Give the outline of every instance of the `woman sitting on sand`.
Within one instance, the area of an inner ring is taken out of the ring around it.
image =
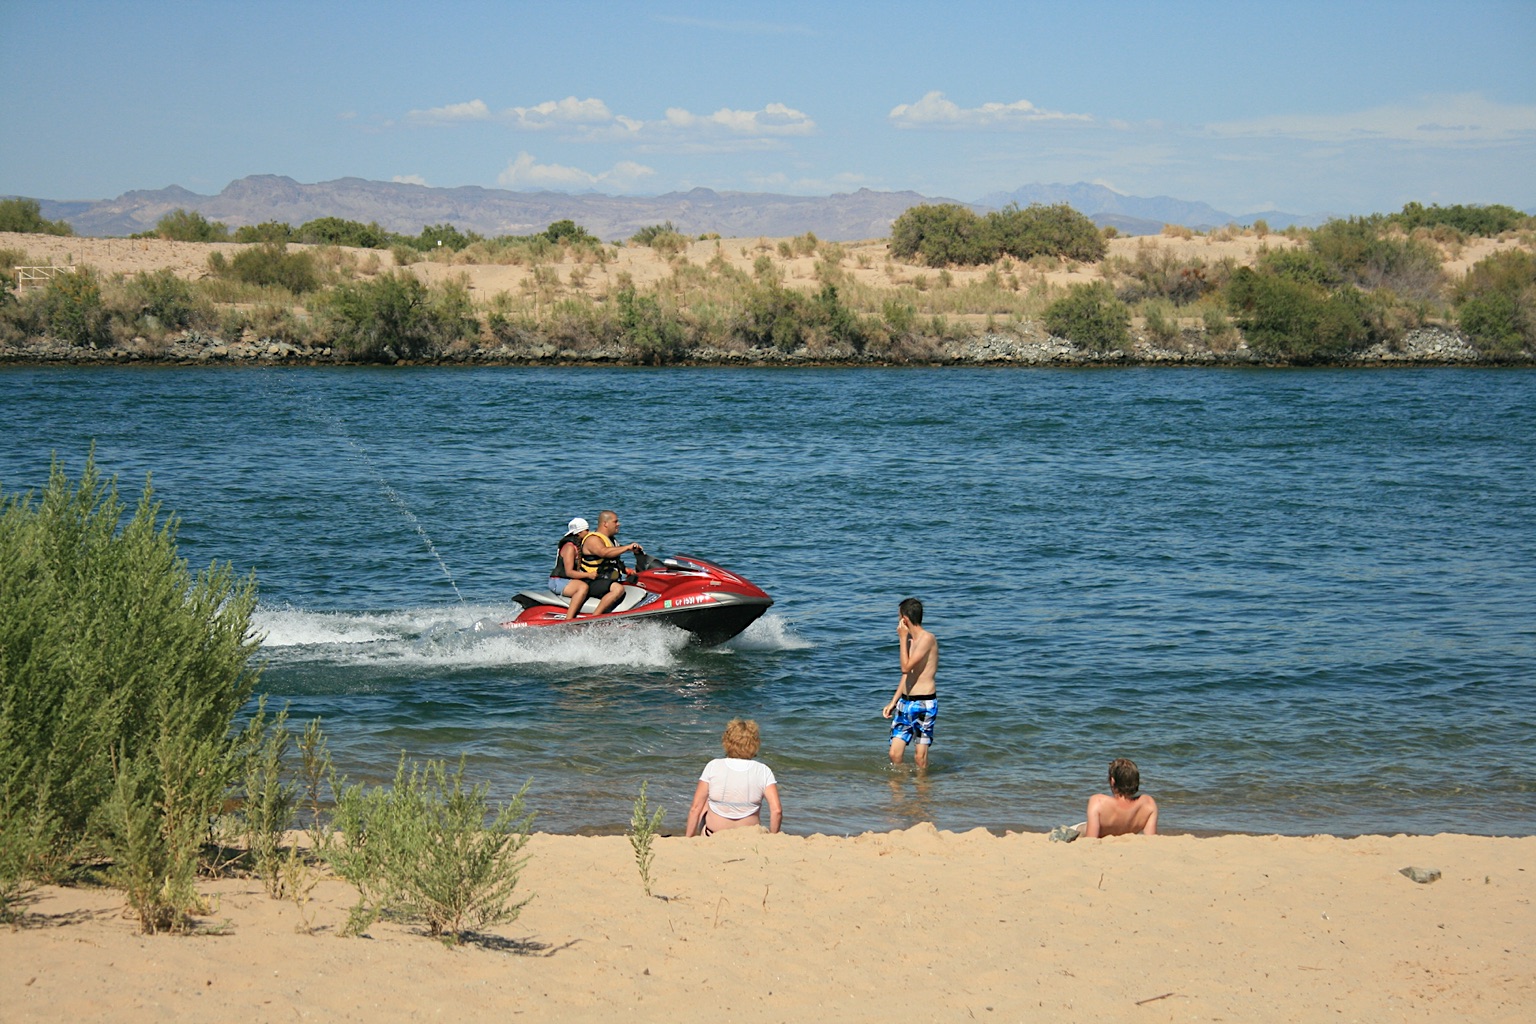
[[[761,825],[761,804],[766,801],[770,811],[769,832],[780,832],[782,812],[777,783],[772,770],[754,758],[761,746],[759,728],[754,720],[733,719],[727,725],[721,740],[727,757],[710,760],[701,774],[689,812],[686,837],[702,834],[706,836],[725,829]]]

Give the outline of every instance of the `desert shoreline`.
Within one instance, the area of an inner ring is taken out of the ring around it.
[[[967,325],[956,337],[923,336],[923,345],[896,352],[860,352],[844,346],[730,348],[703,345],[667,362],[668,367],[1020,367],[1075,368],[1174,366],[1243,368],[1302,365],[1260,356],[1240,337],[1215,345],[1192,316],[1182,317],[1177,335],[1159,341],[1140,318],[1132,323],[1130,344],[1125,350],[1093,351],[1047,332],[1040,318],[959,312],[931,318]],[[102,365],[359,366],[380,362],[342,358],[326,342],[268,336],[254,329],[226,337],[207,327],[125,340],[95,349],[41,336],[0,343],[0,366]],[[167,271],[188,282],[209,278],[209,256],[231,257],[247,244],[0,233],[0,245],[39,265],[86,266],[109,278]],[[433,357],[395,360],[397,366],[642,366],[646,361],[622,343],[572,344],[547,322],[542,333],[455,346]],[[423,259],[400,268],[389,251],[291,244],[290,250],[326,248],[364,279],[399,268],[432,286],[461,280],[469,296],[482,307],[499,295],[527,297],[538,267]],[[1333,367],[1530,366],[1536,362],[1521,352],[1494,359],[1479,351],[1462,332],[1447,324],[1425,323],[1351,356],[1305,363]],[[663,286],[676,269],[666,256],[634,245],[616,248],[612,262],[591,266],[572,256],[542,269],[565,281],[560,294],[597,303],[625,283],[648,294]],[[1265,250],[1294,248],[1299,242],[1282,234],[1230,236],[1115,238],[1109,242],[1111,258],[1224,261],[1250,266]],[[996,272],[988,266],[944,269],[888,261],[884,239],[846,244],[848,278],[887,296],[941,274],[953,284],[924,283],[924,295],[977,284]],[[688,243],[678,266],[700,268],[718,259],[746,275],[758,256],[776,252],[765,238],[715,238]],[[1100,280],[1103,266],[1065,261],[1049,270],[1020,267],[1017,295],[1036,289],[1056,290]],[[1521,247],[1513,239],[1477,239],[1444,253],[1443,271],[1453,279],[1490,254]],[[816,255],[766,256],[779,268],[785,288],[810,294],[819,286]]]
[[[142,936],[113,890],[44,888],[35,893],[18,928],[0,932],[0,995],[10,1021],[249,1018],[254,1020],[585,1019],[617,1013],[636,1020],[873,1020],[893,1013],[933,1020],[1023,1020],[1064,1012],[1117,1020],[1529,1020],[1536,1009],[1536,836],[1139,836],[1057,843],[1038,833],[943,832],[922,824],[903,831],[845,837],[773,835],[746,829],[705,840],[659,838],[647,898],[626,837],[535,834],[518,893],[534,897],[518,918],[451,950],[426,937],[418,924],[382,921],[364,939],[336,937],[355,893],[346,883],[326,876],[305,905],[269,899],[257,879],[224,879],[200,887],[215,905],[193,936]],[[1416,883],[1398,872],[1408,866],[1441,872],[1436,882]]]

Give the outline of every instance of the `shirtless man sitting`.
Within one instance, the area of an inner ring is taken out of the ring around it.
[[[1134,762],[1125,758],[1118,758],[1109,764],[1109,778],[1112,794],[1095,794],[1088,800],[1085,836],[1094,838],[1138,833],[1148,835],[1156,835],[1158,811],[1155,800],[1150,795],[1138,795],[1140,781],[1138,768]]]

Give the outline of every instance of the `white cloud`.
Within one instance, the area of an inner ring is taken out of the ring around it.
[[[1206,132],[1221,137],[1261,137],[1303,139],[1327,142],[1372,141],[1405,141],[1437,147],[1489,143],[1536,137],[1536,106],[1500,105],[1477,94],[1424,97],[1414,104],[1387,106],[1336,114],[1290,114],[1207,125]]]
[[[407,120],[418,123],[441,124],[492,120],[490,108],[480,98],[471,101],[422,110],[410,110],[406,116]]]
[[[757,110],[722,108],[708,114],[696,114],[680,107],[668,108],[661,119],[647,120],[613,112],[605,102],[596,98],[579,99],[573,96],[529,106],[514,106],[495,112],[481,99],[407,112],[406,122],[419,125],[445,125],[477,122],[501,124],[518,131],[559,131],[571,141],[658,143],[708,143],[725,139],[774,139],[815,134],[816,124],[808,114],[781,103],[769,103]]]
[[[562,100],[545,102],[529,107],[511,107],[501,116],[516,128],[527,130],[538,130],[573,125],[607,124],[614,120],[614,115],[602,100],[591,98],[583,100],[571,96]]]
[[[896,105],[887,116],[897,128],[916,129],[973,129],[1016,130],[1043,123],[1057,122],[1094,123],[1090,115],[1043,110],[1027,100],[1019,100],[1009,103],[988,102],[977,107],[963,108],[946,98],[942,92],[932,90],[915,103]]]
[[[603,186],[622,190],[633,187],[640,181],[655,174],[653,169],[631,161],[621,161],[605,172],[590,173],[579,168],[556,164],[540,164],[530,153],[522,152],[498,175],[498,183],[509,188],[530,187],[559,188]]]
[[[395,183],[411,184],[423,186],[427,186],[428,182],[420,175],[411,174],[409,175],[397,175],[392,177],[391,181]]]
[[[561,100],[553,100],[526,107],[516,106],[495,112],[481,99],[422,110],[410,110],[405,117],[410,122],[418,124],[449,124],[471,122],[491,122],[504,123],[521,130],[542,130],[574,125],[607,124],[615,119],[605,102],[595,98],[581,99],[571,96]]]

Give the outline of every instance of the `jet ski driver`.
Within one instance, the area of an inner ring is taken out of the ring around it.
[[[593,573],[587,596],[600,599],[595,614],[604,614],[620,601],[624,593],[621,582],[627,570],[620,556],[630,552],[643,552],[641,545],[635,542],[616,547],[612,542],[618,533],[620,522],[616,512],[604,510],[599,513],[596,529],[587,533],[581,542],[579,568],[582,574]]]

